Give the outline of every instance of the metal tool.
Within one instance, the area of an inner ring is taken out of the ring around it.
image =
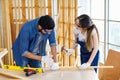
[[[65,52],[69,51],[65,49],[65,46],[62,46],[61,48],[61,52],[65,51]]]

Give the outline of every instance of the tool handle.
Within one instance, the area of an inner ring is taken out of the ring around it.
[[[30,75],[38,73],[35,71],[29,71],[31,72],[26,72],[26,76],[30,76]]]
[[[36,74],[38,72],[36,70],[26,69],[24,69],[24,72],[26,72],[26,76],[29,76],[33,74]]]

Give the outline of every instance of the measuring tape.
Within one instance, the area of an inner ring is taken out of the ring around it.
[[[16,66],[8,65],[4,65],[4,67],[2,68],[12,70],[17,70],[24,71],[24,69],[30,69],[35,70],[40,73],[43,73],[43,69],[41,68],[36,68],[24,67]]]

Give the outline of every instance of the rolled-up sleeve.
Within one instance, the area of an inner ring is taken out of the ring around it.
[[[51,33],[48,38],[49,38],[49,42],[50,46],[57,46],[55,33],[53,29],[51,32]]]
[[[22,56],[25,56],[28,52],[29,51],[24,51],[26,52],[22,53]]]

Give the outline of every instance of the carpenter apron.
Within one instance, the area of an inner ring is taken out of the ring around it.
[[[80,42],[78,38],[77,40],[77,43],[81,46],[80,49],[80,54],[81,52],[80,58],[81,56],[81,64],[88,62],[89,59],[92,53],[93,49],[89,52],[87,49],[86,44],[85,42],[81,41]],[[98,66],[99,52],[99,50],[98,50],[96,55],[92,63],[91,62],[91,66]],[[97,69],[95,67],[95,72],[97,72]]]

